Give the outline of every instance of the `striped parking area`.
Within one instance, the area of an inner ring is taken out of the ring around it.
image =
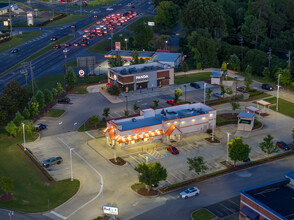
[[[231,198],[215,204],[205,207],[207,209],[214,214],[219,218],[223,218],[231,215],[235,213],[239,212],[240,208],[240,196],[236,196],[236,197]]]

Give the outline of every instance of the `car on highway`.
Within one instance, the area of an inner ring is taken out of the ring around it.
[[[79,45],[79,43],[75,42],[73,45],[74,47],[78,47]]]
[[[20,50],[21,49],[15,48],[11,50],[11,53],[18,53]]]
[[[277,143],[276,141],[276,146],[279,147],[279,148],[284,150],[287,151],[291,149],[286,143],[282,141],[278,141]]]
[[[65,43],[64,45],[65,47],[69,47],[73,45],[70,43]]]
[[[60,49],[61,47],[61,45],[58,45],[58,44],[52,47],[55,49]]]
[[[105,10],[107,11],[112,11],[114,9],[110,7]]]
[[[196,88],[196,89],[200,89],[200,85],[198,83],[194,82],[193,82],[189,84],[191,85],[189,86]]]
[[[66,98],[58,99],[58,103],[65,104],[69,104],[70,103],[70,99],[68,97],[64,97]]]
[[[76,28],[78,26],[76,25],[71,25],[71,28]]]
[[[215,92],[217,93],[213,93],[213,95],[219,98],[222,98],[223,96],[223,94],[219,92]]]
[[[63,53],[67,53],[71,50],[68,48],[64,48],[63,51]]]
[[[57,37],[53,37],[49,40],[54,41],[58,40],[57,39]]]
[[[94,15],[94,18],[98,18],[98,15]]]
[[[63,161],[62,157],[52,157],[48,159],[43,161],[42,164],[42,166],[47,168],[53,165],[57,164],[61,164],[62,160]]]
[[[48,127],[44,124],[40,123],[40,124],[35,125],[36,129],[36,131],[40,131],[45,129]]]
[[[167,103],[173,106],[180,104],[178,103],[179,102],[175,103],[174,99],[171,99],[167,100]]]
[[[196,187],[193,187],[189,188],[184,191],[180,193],[180,198],[186,199],[190,197],[199,195],[200,193],[200,189],[199,189]]]
[[[167,148],[167,150],[171,153],[175,155],[179,154],[179,152],[177,148],[171,145],[170,144]]]
[[[262,86],[262,90],[263,89],[271,91],[274,89],[271,85],[267,84],[262,84],[261,88]]]

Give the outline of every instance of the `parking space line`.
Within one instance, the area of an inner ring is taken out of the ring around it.
[[[66,220],[64,219],[68,219],[66,217],[62,216],[62,215],[55,212],[56,211],[51,211],[50,213],[60,218]]]
[[[191,177],[187,175],[182,171],[180,169],[179,172],[183,174],[185,176],[189,178]]]
[[[130,155],[130,159],[131,158],[137,162],[138,163],[140,163],[136,158]]]
[[[95,137],[90,134],[90,133],[86,131],[85,133],[93,139],[97,139]]]
[[[180,180],[182,180],[171,173],[168,173],[171,175],[177,179]]]
[[[227,210],[231,213],[234,213],[234,211],[233,211],[229,208],[221,203],[218,204]]]

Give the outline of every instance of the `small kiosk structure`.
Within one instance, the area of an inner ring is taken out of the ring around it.
[[[247,106],[249,107],[245,107],[245,111],[246,109],[248,113],[251,112],[257,114],[258,112],[259,116],[260,119],[260,113],[261,109],[258,108],[253,106]]]
[[[254,119],[255,113],[252,113],[242,112],[240,113],[239,113],[237,117],[238,117],[238,126],[237,130],[244,131],[252,131],[252,130],[254,126]]]
[[[218,85],[222,84],[222,75],[223,75],[221,71],[215,71],[217,72],[212,72],[210,76],[211,76],[211,84],[215,84]]]
[[[261,113],[264,113],[269,112],[269,107],[272,103],[262,100],[258,100],[256,101],[257,105],[257,108],[259,108],[259,106],[263,106],[263,110],[261,110]]]

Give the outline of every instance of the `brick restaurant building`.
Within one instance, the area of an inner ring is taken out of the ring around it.
[[[166,85],[170,85],[174,84],[174,69],[168,65],[157,62],[148,62],[148,63],[133,65],[124,66],[111,68],[108,69],[108,83],[115,85],[119,87],[121,91],[128,92],[133,90],[137,90],[141,89],[161,87]]]

